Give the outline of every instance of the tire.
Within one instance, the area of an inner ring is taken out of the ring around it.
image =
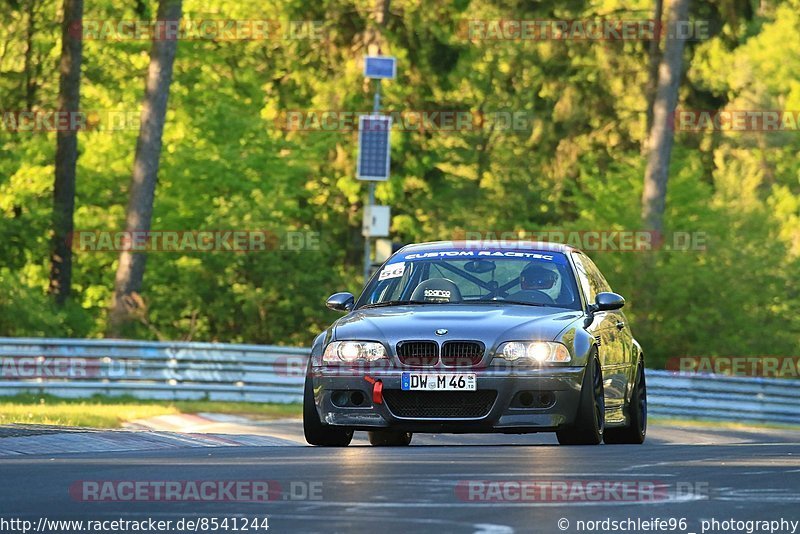
[[[625,427],[607,429],[604,436],[605,444],[641,444],[645,441],[647,426],[647,406],[646,383],[643,360],[640,358],[637,365],[636,378],[628,409],[629,414],[628,423]]]
[[[345,427],[338,427],[326,424],[321,422],[315,405],[313,390],[310,377],[307,377],[305,381],[303,408],[303,421],[304,435],[306,440],[310,445],[321,446],[334,446],[343,447],[349,445],[353,436],[353,430]]]
[[[369,431],[368,433],[370,444],[374,446],[408,446],[412,440],[413,434],[409,432],[405,432],[389,430],[379,430],[377,431]]]
[[[595,353],[590,359],[586,369],[581,387],[580,401],[575,421],[570,425],[556,432],[559,445],[598,445],[603,439],[605,420],[605,409],[602,370]]]

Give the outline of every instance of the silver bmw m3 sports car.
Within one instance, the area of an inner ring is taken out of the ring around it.
[[[368,430],[372,445],[408,445],[414,432],[457,433],[490,432],[512,433],[555,432],[560,444],[643,443],[646,432],[647,408],[643,354],[623,315],[624,298],[614,293],[594,263],[581,251],[562,244],[522,242],[484,243],[466,241],[413,244],[400,249],[372,276],[358,300],[351,293],[337,293],[328,298],[327,307],[347,313],[314,340],[306,378],[304,397],[304,427],[306,440],[312,445],[347,446],[355,430]]]

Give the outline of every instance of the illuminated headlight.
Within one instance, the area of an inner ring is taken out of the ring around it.
[[[323,361],[329,363],[353,362],[358,361],[374,361],[387,358],[387,355],[383,345],[379,343],[359,341],[336,341],[329,344],[326,348],[323,355]]]
[[[503,343],[498,349],[496,356],[512,362],[533,363],[566,363],[571,361],[571,357],[566,346],[560,343],[537,341],[535,342],[511,342]]]

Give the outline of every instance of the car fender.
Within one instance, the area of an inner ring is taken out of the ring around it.
[[[323,352],[325,348],[332,338],[332,329],[329,328],[317,336],[314,340],[312,344],[309,361],[309,367],[321,365]]]
[[[632,338],[632,343],[635,349],[634,353],[635,353],[630,366],[630,373],[628,379],[628,385],[626,395],[626,401],[630,402],[635,384],[638,361],[640,357],[644,364],[644,355],[640,343],[634,338]]]
[[[567,346],[573,358],[572,366],[585,366],[596,344],[594,337],[582,326],[583,319],[581,318],[573,322],[562,331],[557,337],[555,341],[560,342]]]

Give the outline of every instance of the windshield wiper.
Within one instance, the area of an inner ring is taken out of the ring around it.
[[[399,305],[422,304],[426,303],[422,301],[400,300],[391,300],[389,301],[379,302],[373,303],[369,303],[362,306],[359,308],[373,308]]]
[[[500,299],[481,299],[466,301],[463,302],[468,303],[493,303],[495,304],[500,303],[521,305],[543,307],[551,307],[551,305],[539,303],[518,301],[499,298]]]

